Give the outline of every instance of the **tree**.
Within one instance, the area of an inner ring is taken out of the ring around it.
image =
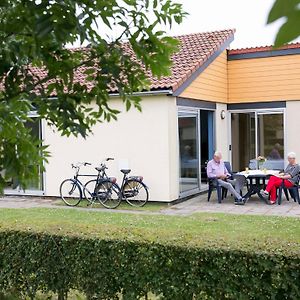
[[[295,39],[300,36],[300,0],[276,0],[269,14],[267,22],[269,24],[281,19],[285,18],[285,21],[278,31],[275,41],[275,48],[283,45],[294,40]]]
[[[141,111],[140,98],[134,95],[135,92],[149,89],[147,73],[151,72],[155,76],[168,75],[171,62],[170,57],[177,49],[177,40],[166,36],[165,31],[160,31],[158,27],[162,25],[171,27],[174,22],[181,23],[185,15],[180,4],[173,3],[169,0],[63,0],[1,0],[0,5],[0,133],[1,137],[0,148],[0,191],[2,191],[7,178],[16,178],[19,185],[24,189],[30,180],[38,176],[38,168],[42,168],[49,154],[46,145],[41,146],[41,141],[34,137],[26,124],[33,122],[30,112],[35,111],[38,118],[46,120],[48,126],[55,126],[62,135],[80,135],[86,138],[96,123],[116,119],[119,112],[109,106],[109,87],[119,93],[128,111],[132,105]],[[84,51],[80,49],[69,50],[65,46],[78,42],[89,45]],[[120,35],[111,40],[104,33],[116,28],[120,31]],[[84,82],[74,80],[77,71],[86,76]],[[129,47],[132,49],[137,59],[132,59],[130,52],[124,50]],[[91,107],[91,103],[96,103],[96,107]]]

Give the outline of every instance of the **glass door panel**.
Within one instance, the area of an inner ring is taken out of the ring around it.
[[[231,134],[232,138],[231,142],[232,156],[232,168],[234,172],[244,170],[246,166],[247,168],[254,160],[254,164],[256,156],[255,143],[255,138],[256,140],[255,131],[255,113],[231,113]]]
[[[37,170],[39,174],[38,178],[36,178],[28,182],[27,190],[30,191],[42,191],[43,189],[43,174],[39,166],[33,164],[32,168],[38,169]],[[30,128],[31,132],[32,135],[36,138],[42,140],[41,125],[41,120],[37,118],[32,118],[32,120],[30,123],[29,121],[25,123],[26,127]],[[6,191],[11,191],[23,193],[23,190],[19,189],[19,184],[16,178],[12,178],[6,182]]]
[[[279,170],[284,169],[284,144],[283,115],[282,113],[272,114],[268,114],[258,113],[258,123],[257,121],[258,129],[258,154],[267,158],[267,162],[263,165],[268,169],[275,169]]]
[[[234,171],[239,171],[243,170],[247,167],[254,169],[258,168],[256,160],[257,156],[265,156],[267,160],[263,167],[270,169],[275,169],[279,170],[284,169],[284,117],[282,112],[260,112],[231,113],[231,139],[232,161],[232,166]]]
[[[198,137],[198,114],[193,114],[183,113],[179,115],[178,123],[179,125],[179,139],[180,161],[180,193],[185,192],[196,189],[199,189],[199,151],[198,146],[199,142]]]

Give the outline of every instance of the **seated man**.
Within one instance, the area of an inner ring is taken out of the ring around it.
[[[224,164],[225,163],[221,160],[222,156],[220,152],[216,151],[212,160],[209,161],[207,165],[207,174],[208,178],[217,180],[218,184],[223,187],[227,189],[235,198],[235,204],[238,205],[244,205],[245,201],[245,200],[240,194],[240,192],[244,184],[245,178],[242,176],[238,176],[236,179],[232,180],[228,178],[232,175],[230,175]]]
[[[292,152],[288,154],[288,162],[289,162],[284,172],[279,174],[275,176],[271,176],[267,185],[266,189],[261,191],[261,194],[266,198],[270,196],[270,204],[274,204],[276,203],[277,193],[277,188],[278,188],[283,184],[285,185],[284,186],[288,188],[293,186],[298,183],[299,180],[300,168],[299,164],[296,163],[296,153]]]

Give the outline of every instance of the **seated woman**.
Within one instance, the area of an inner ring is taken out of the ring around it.
[[[275,176],[271,176],[265,190],[262,190],[261,193],[263,196],[268,197],[270,196],[270,204],[275,204],[276,202],[277,194],[276,192],[283,182],[284,186],[288,188],[293,186],[298,183],[300,172],[300,167],[296,162],[296,153],[292,152],[288,154],[288,160],[289,164],[288,165],[284,171],[284,173],[279,173],[279,174]]]

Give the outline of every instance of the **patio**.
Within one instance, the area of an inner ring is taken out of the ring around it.
[[[287,202],[284,198],[281,205],[267,205],[256,196],[254,196],[243,206],[234,205],[232,197],[223,200],[221,204],[218,203],[216,197],[216,191],[212,195],[210,202],[207,202],[207,194],[202,194],[178,204],[167,206],[162,206],[161,210],[152,211],[151,209],[147,210],[147,204],[143,211],[134,209],[123,209],[119,208],[115,210],[108,210],[104,208],[81,208],[83,207],[73,208],[65,206],[57,205],[57,198],[28,197],[13,196],[3,197],[0,198],[0,208],[14,208],[18,209],[39,207],[52,208],[63,208],[85,210],[91,210],[108,212],[123,213],[148,214],[155,214],[187,216],[196,213],[206,212],[211,213],[213,212],[218,213],[237,214],[278,216],[291,217],[300,217],[300,205],[292,201]]]
[[[272,215],[288,217],[300,217],[300,205],[292,200],[286,201],[284,197],[281,205],[268,205],[262,201],[256,196],[251,197],[249,201],[243,206],[234,205],[232,196],[223,200],[221,204],[218,203],[216,197],[216,191],[212,195],[210,202],[207,202],[207,194],[203,194],[183,202],[176,205],[170,206],[170,208],[161,211],[166,214],[187,215],[194,213],[203,212],[216,212],[220,213],[241,214],[266,215]]]

